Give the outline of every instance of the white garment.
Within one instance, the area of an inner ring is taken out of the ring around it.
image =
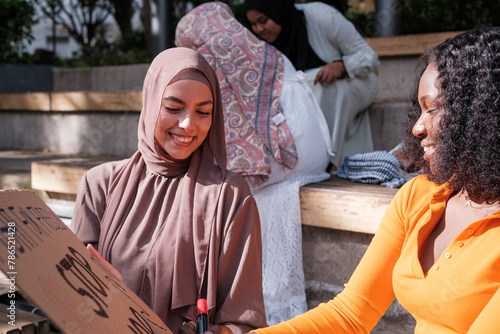
[[[367,109],[375,97],[378,91],[378,69],[379,63],[378,56],[357,31],[353,24],[333,7],[320,2],[314,2],[303,4],[295,4],[296,8],[303,11],[305,17],[309,43],[318,56],[326,63],[342,59],[349,78],[338,80],[329,85],[313,84],[316,75],[320,68],[306,70],[306,79],[312,90],[325,116],[331,135],[332,150],[336,155],[330,160],[335,166],[340,167],[344,156],[350,156],[354,154],[370,152],[374,150],[369,118]]]
[[[271,325],[290,319],[299,314],[304,313],[307,309],[304,281],[299,189],[302,185],[327,179],[330,175],[325,172],[329,159],[328,149],[329,137],[327,125],[301,71],[297,72],[289,60],[285,57],[285,73],[280,100],[287,123],[296,143],[298,156],[298,162],[293,171],[285,171],[274,158],[271,163],[272,171],[269,179],[260,189],[252,190],[259,210],[261,221],[263,252],[263,290],[267,321]]]

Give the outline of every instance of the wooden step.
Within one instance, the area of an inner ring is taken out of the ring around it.
[[[0,94],[0,110],[5,110],[57,112],[81,112],[100,111],[113,112],[117,111],[122,112],[140,112],[142,105],[142,91],[106,92],[72,91],[74,92],[37,92],[15,93],[6,93]]]
[[[358,183],[332,176],[329,180],[318,183],[310,184],[302,187],[300,193],[302,224],[313,226],[374,234],[385,212],[397,189],[390,189],[380,185],[364,184]],[[104,162],[114,160],[109,157],[99,157],[95,158],[73,158],[52,160],[32,163],[32,189],[45,191],[51,198],[67,200],[75,200],[80,181],[84,173],[92,167]]]
[[[416,34],[412,34],[384,37],[365,38],[366,42],[369,44],[379,57],[392,56],[406,56],[419,55],[429,47],[433,47],[443,42],[447,39],[455,36],[465,31],[451,31],[447,32],[429,33]]]
[[[0,334],[13,334],[17,333],[28,334],[50,334],[50,322],[46,317],[23,310],[23,305],[26,306],[26,301],[19,293],[16,286],[13,290],[8,276],[0,271]],[[35,308],[30,304],[30,309]],[[13,306],[15,310],[12,309]]]
[[[301,209],[301,214],[302,224],[306,225],[365,233],[374,234],[388,206],[398,189],[385,188],[385,186],[370,184],[364,184],[351,181],[332,176],[330,179],[324,181],[303,186],[300,191]]]
[[[35,190],[45,191],[50,198],[63,200],[74,201],[78,190],[79,184],[85,172],[93,167],[108,161],[115,160],[109,157],[82,157],[78,158],[66,158],[50,160],[38,162],[32,162],[31,167],[31,187]]]

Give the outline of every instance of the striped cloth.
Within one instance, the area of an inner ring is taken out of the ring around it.
[[[403,177],[399,175],[400,163],[398,159],[393,155],[384,150],[366,153],[356,154],[349,157],[345,157],[342,165],[337,174],[338,177],[361,183],[380,184],[390,188],[400,188],[406,181]]]

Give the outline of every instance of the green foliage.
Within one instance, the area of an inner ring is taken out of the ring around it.
[[[370,12],[366,13],[358,9],[349,10],[345,13],[345,17],[352,22],[360,34],[364,37],[373,37],[375,30],[375,12]]]
[[[401,16],[401,33],[406,34],[451,31],[463,30],[486,26],[500,26],[500,1],[494,0],[459,1],[455,0],[401,0],[401,5],[396,9]],[[134,63],[148,63],[152,60],[153,56],[147,46],[143,31],[134,31],[121,39],[112,43],[105,42],[104,31],[100,30],[93,42],[85,46],[70,59],[54,58],[54,65],[77,67],[133,64]],[[0,62],[7,63],[33,63],[33,56],[24,52],[24,45],[34,39],[31,31],[36,22],[33,0],[0,0]],[[353,22],[360,33],[366,37],[372,37],[375,29],[375,14],[352,10],[345,12],[346,18]],[[174,10],[174,16],[170,22],[171,32],[175,31],[175,27],[187,10],[187,1],[179,0],[171,0]],[[222,0],[232,9],[236,19],[248,28],[248,24],[243,11],[243,2],[239,0]],[[192,5],[197,6],[208,1],[204,0],[191,0]],[[123,3],[117,0],[108,0],[116,6]],[[123,25],[126,23],[129,12],[125,17]],[[125,2],[134,4],[134,0],[130,0]]]
[[[143,63],[150,63],[153,58],[147,47],[143,32],[141,31],[133,31],[130,35],[115,42],[109,43],[102,38],[97,39],[95,44],[83,47],[79,53],[72,58],[66,60],[62,60],[60,65],[68,67],[108,66],[111,65],[121,65]]]
[[[31,63],[32,57],[24,52],[25,48],[25,43],[33,40],[32,31],[32,27],[36,24],[35,11],[32,2],[24,0],[0,0],[0,62],[3,63]]]
[[[488,26],[500,26],[500,1],[496,0],[482,0],[468,1],[446,0],[402,0],[403,5],[402,10],[402,33],[405,34],[453,31],[465,30]]]

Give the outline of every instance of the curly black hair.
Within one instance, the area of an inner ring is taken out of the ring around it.
[[[469,197],[476,202],[491,204],[500,201],[500,28],[492,27],[473,30],[462,33],[427,51],[421,56],[417,65],[417,75],[419,79],[430,64],[438,69],[437,87],[439,91],[438,102],[443,111],[437,141],[435,168],[431,171],[429,163],[423,159],[423,150],[420,143],[423,138],[412,136],[412,128],[422,113],[418,103],[418,79],[411,96],[411,102],[402,126],[403,147],[402,152],[402,161],[405,166],[412,166],[423,171],[429,179],[439,184],[449,181],[454,190],[466,190]]]

